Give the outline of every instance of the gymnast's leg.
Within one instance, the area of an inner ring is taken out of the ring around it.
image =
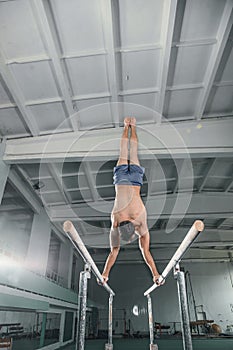
[[[136,131],[136,118],[130,118],[130,126],[131,130],[130,141],[130,164],[139,165],[140,165],[138,157],[138,139]]]
[[[129,144],[128,135],[128,130],[129,132],[131,118],[128,117],[124,119],[124,128],[123,133],[121,138],[120,147],[120,153],[119,158],[117,164],[117,166],[121,165],[128,164],[128,142]]]

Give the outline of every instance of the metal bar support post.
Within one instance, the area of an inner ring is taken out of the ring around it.
[[[187,297],[185,281],[185,276],[183,271],[180,271],[180,267],[178,262],[174,268],[174,276],[177,280],[178,293],[181,322],[182,333],[183,345],[183,349],[186,350],[193,350],[192,344],[192,340],[190,327],[190,323],[188,309]]]
[[[87,293],[88,279],[90,279],[90,276],[91,268],[89,264],[85,264],[84,272],[83,270],[80,274],[79,287],[78,305],[77,326],[76,346],[75,350],[84,350],[85,338],[86,319],[87,297]]]
[[[114,294],[110,293],[109,298],[109,309],[108,326],[108,342],[109,343],[105,344],[105,350],[113,350],[112,337],[112,319],[113,303],[113,295]]]
[[[149,327],[150,341],[150,345],[149,349],[152,350],[158,350],[158,346],[155,344],[154,343],[154,333],[153,314],[152,303],[150,294],[147,295],[148,307],[148,311]]]

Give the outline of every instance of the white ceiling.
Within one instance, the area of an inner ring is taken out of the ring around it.
[[[5,145],[4,161],[12,165],[2,205],[0,211],[39,212],[42,202],[59,231],[65,218],[71,218],[87,244],[96,247],[107,246],[110,221],[110,213],[114,197],[114,188],[112,184],[112,169],[116,162],[124,115],[133,115],[137,118],[142,166],[146,167],[145,183],[142,189],[142,196],[148,210],[152,241],[158,256],[161,248],[161,260],[166,247],[169,256],[168,242],[177,244],[195,219],[199,218],[205,221],[206,229],[204,238],[199,238],[198,249],[190,250],[189,259],[231,260],[233,229],[233,108],[233,0],[13,0],[0,2],[0,135]],[[122,256],[123,260],[133,260],[134,255]],[[16,195],[13,188],[19,192],[21,196]],[[165,234],[175,228],[172,234]]]

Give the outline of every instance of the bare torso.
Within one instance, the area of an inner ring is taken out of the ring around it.
[[[116,195],[114,205],[112,212],[112,221],[113,227],[118,227],[119,223],[123,221],[129,220],[134,224],[136,232],[137,230],[140,235],[143,235],[142,229],[147,231],[147,225],[146,223],[147,219],[146,210],[141,198],[140,193],[140,186],[117,185],[115,187]]]

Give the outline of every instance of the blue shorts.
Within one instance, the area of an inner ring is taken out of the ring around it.
[[[146,169],[138,165],[132,164],[124,164],[114,167],[114,173],[113,177],[114,181],[114,185],[125,185],[142,186],[143,184],[143,177],[145,170]]]

